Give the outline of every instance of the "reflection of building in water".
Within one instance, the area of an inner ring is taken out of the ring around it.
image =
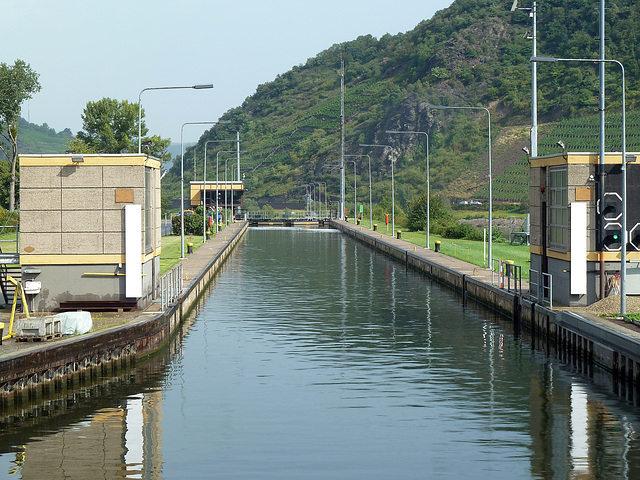
[[[605,478],[640,478],[638,470],[635,474],[627,459],[630,449],[628,430],[632,428],[618,415],[610,410],[599,397],[590,394],[582,384],[574,382],[554,381],[554,374],[558,373],[548,364],[539,375],[532,375],[530,402],[530,423],[532,443],[531,472],[535,478],[593,478],[599,475]]]
[[[21,455],[21,478],[25,480],[59,479],[120,478],[133,478],[160,479],[162,464],[162,395],[160,391],[138,395],[128,399],[125,408],[110,408],[99,410],[90,420],[75,424],[57,433],[29,443]]]

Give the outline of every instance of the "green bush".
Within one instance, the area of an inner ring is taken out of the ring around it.
[[[201,234],[203,226],[203,219],[202,213],[199,215],[195,214],[187,215],[185,216],[184,227],[184,233],[188,235]],[[174,235],[181,235],[181,216],[177,215],[172,218],[172,230]]]
[[[426,223],[427,201],[426,192],[410,201],[404,224],[409,231],[420,231],[426,229]],[[429,199],[430,225],[430,229],[434,232],[434,223],[441,221],[446,221],[452,218],[451,214],[446,205],[442,200],[439,195],[430,195]]]
[[[483,240],[483,232],[477,229],[470,224],[449,219],[443,222],[437,222],[432,229],[434,233],[445,238],[454,239]]]

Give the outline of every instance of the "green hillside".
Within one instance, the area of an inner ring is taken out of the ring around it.
[[[21,118],[19,122],[18,144],[19,152],[24,154],[35,153],[63,153],[68,149],[68,145],[67,141],[73,137],[72,132],[68,128],[60,132],[57,132],[46,124],[41,125],[32,124]]]
[[[248,198],[275,205],[301,202],[304,183],[326,180],[331,198],[338,198],[339,174],[328,166],[337,163],[340,153],[340,56],[345,60],[345,154],[371,154],[374,203],[390,201],[390,161],[382,149],[360,149],[359,143],[390,144],[396,157],[396,206],[405,208],[412,197],[424,191],[426,184],[424,135],[385,135],[386,129],[429,132],[430,139],[431,189],[453,200],[488,197],[487,120],[484,112],[432,111],[428,105],[487,106],[492,112],[494,198],[511,202],[526,201],[526,158],[520,148],[528,144],[528,127],[530,116],[530,70],[531,43],[523,34],[532,27],[527,11],[510,12],[512,0],[459,0],[406,33],[380,37],[364,36],[347,43],[333,46],[261,87],[241,105],[221,117],[240,127]],[[538,66],[540,141],[540,153],[553,150],[559,134],[569,146],[593,134],[587,132],[597,110],[597,65],[562,63]],[[538,50],[540,55],[564,57],[597,57],[598,47],[598,11],[593,2],[548,0],[538,6]],[[626,65],[627,106],[630,117],[640,101],[640,44],[638,40],[640,5],[629,0],[608,1],[607,18],[607,54]],[[196,145],[185,153],[186,181],[192,176],[193,148],[201,162],[205,141],[232,137],[231,131],[219,126],[204,134]],[[607,112],[620,112],[620,69],[607,67]],[[356,158],[358,197],[368,195],[368,170],[364,158]],[[166,195],[178,199],[179,162],[175,162],[170,175],[163,180]],[[347,206],[353,198],[352,164],[347,164]],[[608,121],[612,126],[620,118],[608,113]],[[210,163],[217,151],[209,144]]]

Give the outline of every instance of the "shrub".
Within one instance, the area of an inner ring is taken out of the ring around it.
[[[203,223],[202,212],[200,215],[194,214],[190,215],[186,215],[184,221],[184,233],[188,235],[192,235],[202,233]],[[181,224],[180,215],[177,215],[172,218],[172,230],[175,235],[181,235]]]
[[[406,217],[405,226],[410,231],[426,230],[426,223],[427,201],[426,192],[410,201]],[[445,204],[438,195],[430,195],[429,207],[430,215],[430,229],[435,232],[434,227],[434,223],[451,219],[451,214]]]
[[[435,233],[445,238],[454,239],[481,240],[483,239],[483,233],[468,223],[459,222],[451,219],[446,221],[437,223],[433,229]]]

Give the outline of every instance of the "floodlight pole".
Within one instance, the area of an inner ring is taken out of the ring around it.
[[[532,61],[532,77],[531,88],[532,102],[531,121],[530,144],[530,157],[538,157],[537,148],[538,125],[537,118],[537,64]],[[537,3],[534,1],[531,8],[518,7],[518,0],[514,0],[511,10],[512,12],[518,10],[529,11],[529,15],[532,20],[532,33],[531,37],[526,36],[527,38],[532,40],[532,56],[537,56]]]
[[[436,110],[459,109],[479,110],[483,110],[487,112],[488,116],[488,154],[489,160],[488,164],[489,168],[489,172],[488,176],[489,180],[489,246],[488,267],[486,268],[492,269],[492,234],[493,230],[492,223],[492,166],[491,143],[491,118],[489,109],[485,107],[455,106],[430,106],[429,108]]]
[[[181,259],[185,259],[184,252],[184,151],[183,134],[183,130],[186,125],[215,125],[219,123],[229,123],[227,122],[219,122],[187,122],[182,125],[180,134],[181,142],[181,202],[180,206],[181,228]]]
[[[426,132],[410,131],[395,131],[389,130],[384,133],[391,134],[424,134],[426,138],[426,185],[427,183],[426,192],[426,211],[427,209],[426,218],[426,244],[425,248],[429,250],[430,240],[430,189],[429,166],[429,136]]]
[[[371,159],[369,155],[364,154],[362,155],[344,155],[344,157],[367,157],[368,161],[369,173],[369,195],[370,225],[369,229],[373,229],[372,216],[372,195],[371,172]]]
[[[395,158],[391,156],[391,176],[392,198],[392,236],[395,236],[395,202],[394,179],[394,168]],[[359,147],[368,147],[391,148],[391,145],[379,144],[360,144]]]
[[[199,85],[187,86],[177,86],[155,87],[150,87],[142,89],[139,94],[139,99],[138,104],[139,108],[138,117],[138,154],[142,153],[141,152],[141,96],[143,92],[151,90],[163,90],[186,89],[194,89],[198,90],[203,89],[210,89],[214,88],[213,84],[197,84]]]
[[[222,140],[210,140],[205,142],[204,150],[203,175],[203,243],[207,242],[206,241],[206,210],[207,212],[206,203],[206,188],[207,184],[206,177],[207,146],[209,143],[228,142],[236,142],[239,140],[227,139]],[[216,210],[216,234],[217,232],[217,208]],[[216,184],[216,194],[218,189]],[[217,196],[216,201],[217,203]],[[217,183],[217,177],[216,180]]]

